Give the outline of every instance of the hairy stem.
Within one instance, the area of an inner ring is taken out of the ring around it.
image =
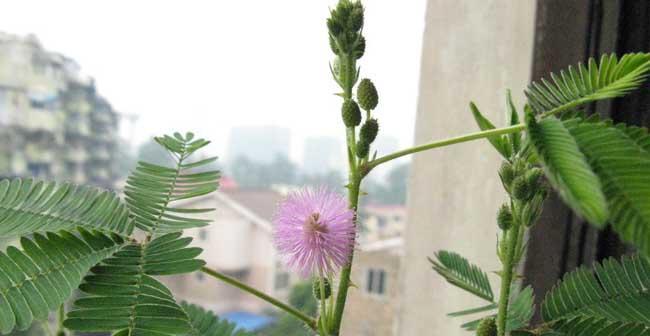
[[[500,295],[498,304],[497,325],[498,336],[506,336],[506,326],[510,293],[513,278],[514,262],[516,252],[519,244],[521,225],[514,225],[506,234],[506,254],[503,263],[503,268],[501,274],[501,284]]]
[[[235,287],[251,294],[281,309],[306,323],[311,329],[316,330],[317,326],[316,320],[293,307],[292,307],[264,293],[241,282],[233,278],[207,267],[204,267],[200,270],[204,273]]]
[[[521,131],[526,128],[525,124],[517,124],[517,125],[501,128],[478,132],[468,134],[436,141],[398,151],[394,153],[378,158],[367,163],[365,167],[365,173],[369,172],[373,168],[383,163],[408,155],[432,149],[470,141],[477,140],[493,136],[508,134]]]

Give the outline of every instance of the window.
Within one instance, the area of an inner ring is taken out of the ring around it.
[[[381,216],[377,216],[377,225],[379,229],[384,229],[386,227],[387,221],[385,217]]]
[[[208,233],[206,229],[200,229],[199,232],[199,239],[202,241],[206,241],[208,237]]]
[[[365,288],[367,293],[379,295],[384,295],[385,293],[386,272],[382,269],[368,269],[366,276],[366,284]]]

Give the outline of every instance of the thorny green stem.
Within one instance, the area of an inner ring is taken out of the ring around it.
[[[506,326],[510,293],[513,276],[515,254],[517,253],[517,248],[519,245],[521,225],[516,223],[510,230],[506,231],[506,254],[503,263],[503,268],[501,274],[501,286],[500,295],[498,303],[497,324],[497,336],[506,336]]]
[[[357,163],[355,145],[356,147],[355,131],[355,127],[349,127],[347,131],[348,163],[349,167],[348,186],[348,198],[349,208],[356,212],[359,198],[361,181],[363,177],[359,173],[359,167]],[[333,335],[339,335],[344,311],[347,297],[348,290],[350,286],[350,276],[354,253],[352,251],[348,263],[341,271],[335,306],[329,308],[333,310],[333,321],[330,329]],[[344,85],[344,99],[352,99],[352,91],[356,77],[356,66],[354,57],[349,55],[341,58],[344,63],[343,69],[346,71]],[[356,226],[356,214],[354,220]]]
[[[201,271],[206,274],[251,294],[281,309],[306,323],[311,329],[316,330],[317,324],[315,320],[302,312],[264,293],[241,282],[233,278],[207,267],[203,267]]]

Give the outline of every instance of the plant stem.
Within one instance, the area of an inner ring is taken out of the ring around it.
[[[369,172],[373,168],[381,164],[403,156],[420,152],[435,148],[448,146],[451,145],[485,138],[493,136],[508,134],[518,132],[526,128],[525,124],[517,124],[517,125],[501,128],[478,132],[468,134],[436,141],[429,143],[409,148],[378,158],[367,163],[365,167],[365,173]]]
[[[503,263],[503,268],[501,274],[501,285],[500,296],[498,304],[497,323],[497,336],[505,336],[510,292],[513,276],[514,262],[513,262],[519,243],[521,225],[515,224],[506,234],[507,243],[506,254]]]
[[[328,314],[326,306],[324,279],[325,279],[321,272],[319,281],[320,299],[320,308],[321,310],[319,320],[320,320],[322,336],[328,336]]]
[[[63,325],[63,323],[65,319],[65,304],[63,304],[59,307],[58,312],[58,329],[56,335],[58,336],[65,335],[65,329]]]
[[[343,314],[346,302],[348,289],[350,286],[350,276],[354,253],[351,253],[349,263],[342,269],[340,277],[336,302],[334,313],[334,317],[332,331],[334,335],[339,335]],[[350,172],[351,178],[348,187],[348,195],[350,208],[356,211],[358,204],[361,179],[356,172]],[[356,224],[357,217],[355,213],[354,223]]]
[[[202,272],[253,295],[283,310],[306,323],[311,329],[316,330],[316,321],[302,312],[268,295],[237,280],[233,278],[207,267],[203,267],[201,270]]]

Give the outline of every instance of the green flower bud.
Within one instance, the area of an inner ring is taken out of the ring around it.
[[[356,153],[357,157],[361,158],[365,158],[368,155],[370,147],[370,144],[366,142],[361,139],[356,145]]]
[[[331,35],[336,36],[338,36],[342,31],[343,33],[343,27],[338,20],[337,20],[333,17],[327,19],[327,26],[329,31]]]
[[[541,179],[544,174],[542,170],[543,169],[537,168],[536,167],[529,170],[525,173],[525,177],[527,181],[527,182],[534,191],[536,191],[540,185]]]
[[[357,90],[357,98],[361,107],[365,110],[373,110],[377,106],[378,102],[378,93],[374,85],[371,80],[367,79],[363,79],[359,84]]]
[[[497,216],[497,223],[499,228],[504,231],[508,230],[512,227],[513,223],[513,216],[509,205],[507,204],[503,204],[498,211]]]
[[[336,41],[332,36],[331,34],[329,37],[329,41],[330,47],[333,53],[337,55],[339,54],[339,51],[337,46]]]
[[[509,190],[512,183],[516,176],[516,173],[514,168],[509,162],[505,161],[506,162],[503,162],[498,172],[503,185],[506,190]]]
[[[342,106],[342,115],[343,121],[346,127],[354,127],[359,125],[361,121],[362,115],[361,117],[361,112],[357,103],[353,100],[346,100]]]
[[[314,279],[313,283],[312,284],[313,294],[316,299],[320,301],[321,299],[320,283],[320,279]],[[331,286],[327,278],[323,278],[324,295],[324,299],[328,299],[331,295]]]
[[[368,144],[372,144],[376,138],[379,130],[379,125],[377,119],[373,118],[366,121],[361,127],[359,135],[361,140],[368,143]]]
[[[497,334],[497,328],[495,320],[493,317],[489,317],[482,319],[478,326],[476,334],[478,336],[496,336]]]
[[[363,27],[364,21],[364,9],[361,3],[360,2],[356,2],[350,14],[348,23],[348,27],[353,31],[358,31]]]
[[[355,47],[354,52],[354,56],[356,59],[360,59],[364,55],[366,46],[366,41],[364,37],[362,36],[360,36]]]
[[[522,201],[527,201],[531,199],[534,195],[534,191],[532,187],[528,182],[527,176],[519,176],[513,181],[512,188],[512,196],[516,199]]]

